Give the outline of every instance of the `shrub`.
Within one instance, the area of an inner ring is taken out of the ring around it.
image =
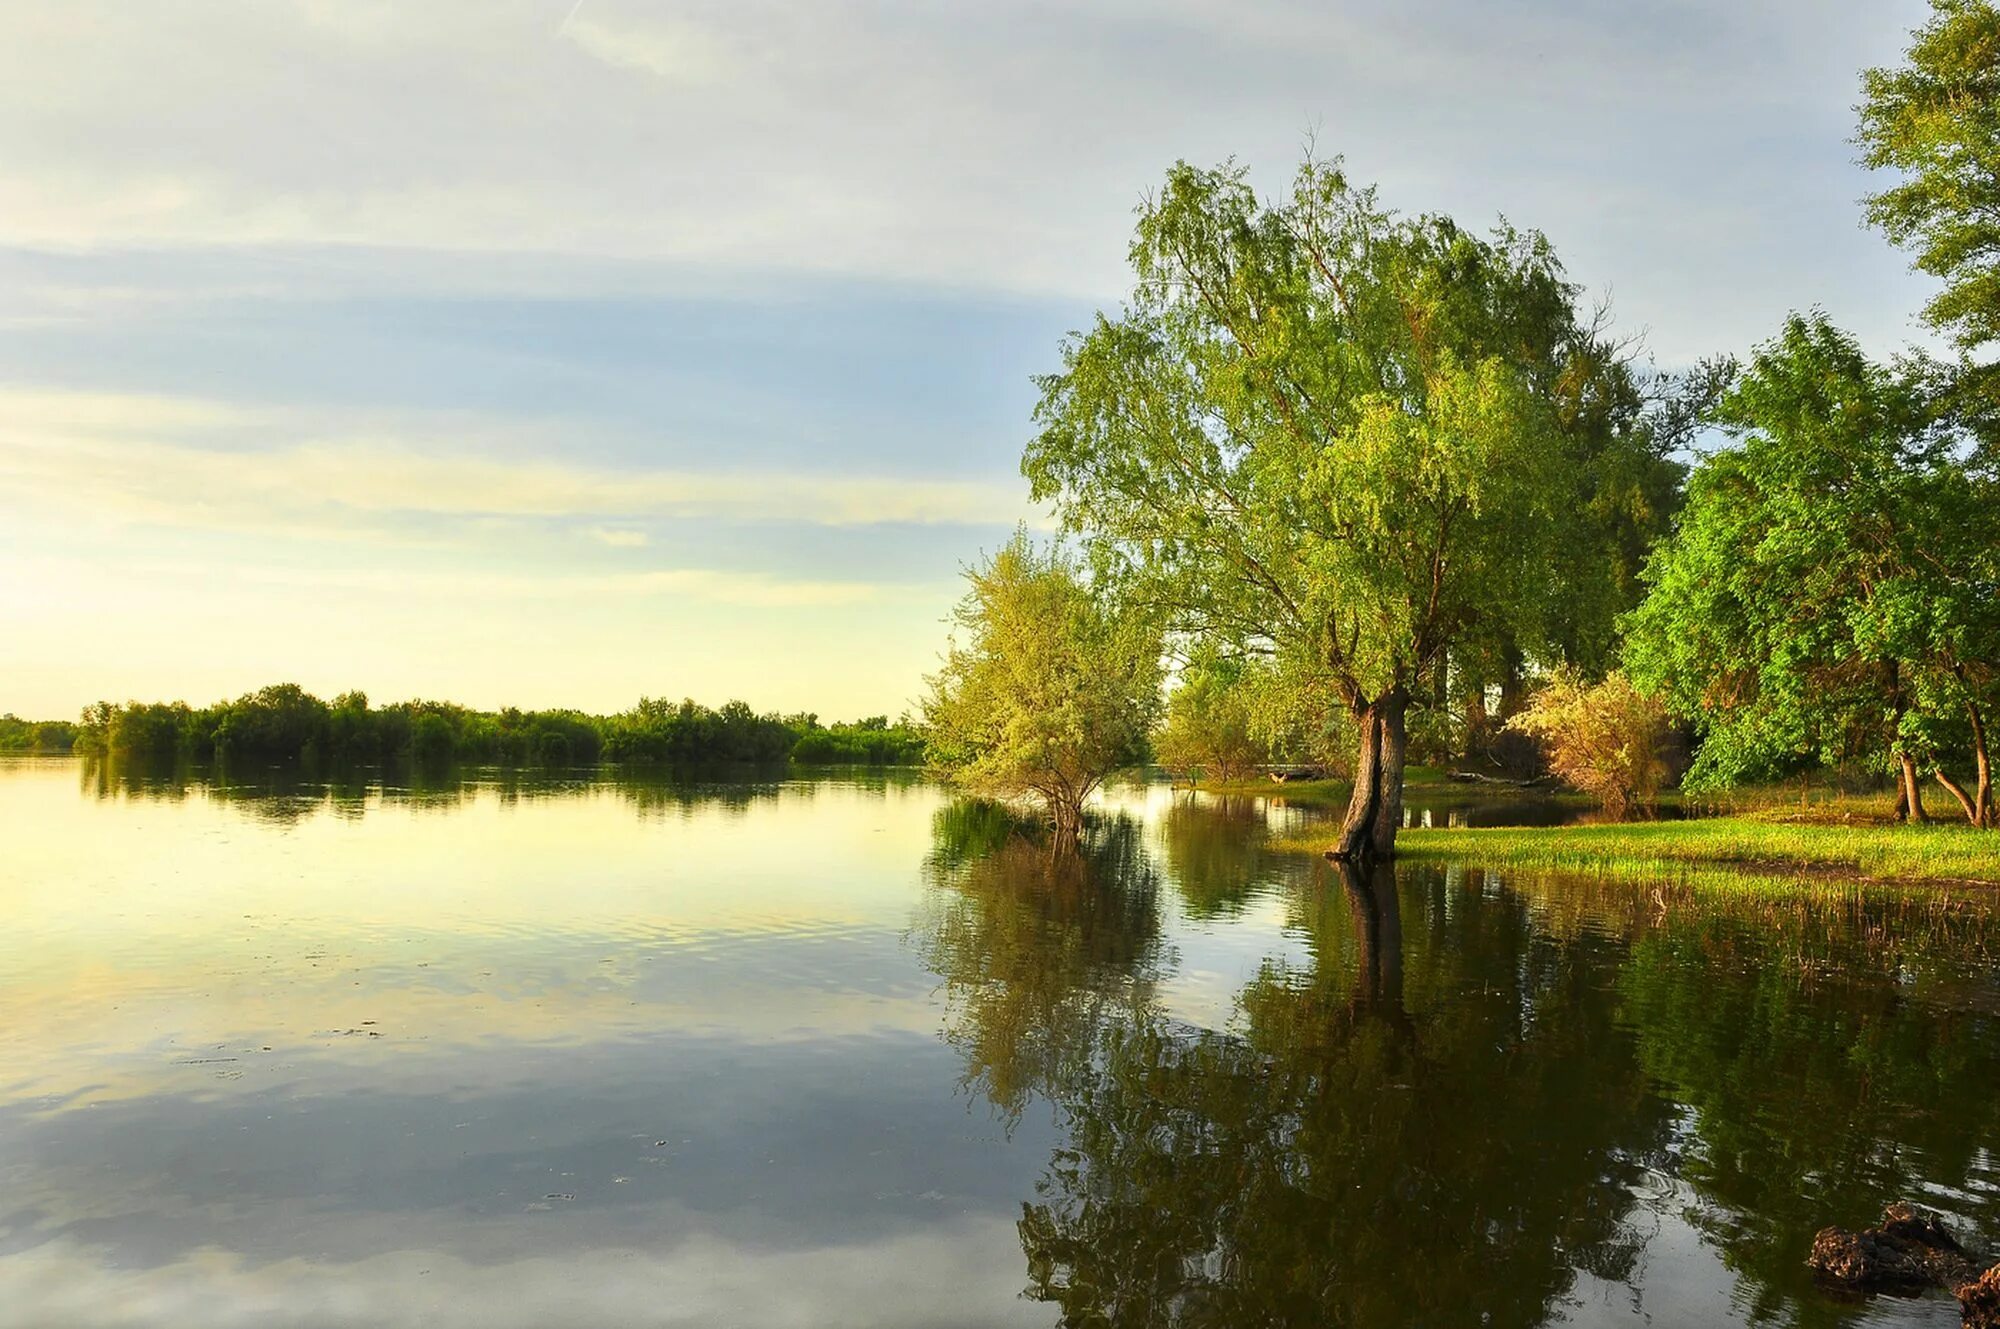
[[[1669,723],[1661,703],[1636,689],[1622,673],[1615,672],[1597,684],[1586,684],[1576,672],[1564,670],[1553,676],[1508,725],[1540,741],[1552,769],[1561,779],[1597,799],[1611,816],[1623,818],[1633,804],[1652,805],[1666,771],[1662,751]]]

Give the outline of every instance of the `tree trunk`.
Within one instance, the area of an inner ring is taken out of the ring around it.
[[[1939,768],[1934,773],[1937,780],[1946,790],[1952,794],[1961,807],[1971,825],[1978,826],[1981,820],[1979,810],[1966,790],[1948,775],[1943,769]]]
[[[1922,788],[1913,757],[1905,753],[1898,753],[1906,814],[1909,820],[1921,824],[1929,820],[1922,803]]]
[[[1399,686],[1358,708],[1361,734],[1352,794],[1333,858],[1365,866],[1391,859],[1402,816],[1402,786],[1407,744],[1406,723],[1407,693]]]
[[[1052,848],[1059,853],[1071,851],[1079,847],[1082,830],[1082,800],[1066,789],[1046,793],[1052,826]]]
[[[1990,758],[1982,711],[1976,702],[1968,700],[1967,707],[1973,735],[1976,766],[1976,807],[1978,814],[1974,824],[1991,829],[1996,823],[1996,812],[1993,801]]]

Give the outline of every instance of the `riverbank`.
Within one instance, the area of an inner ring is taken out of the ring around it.
[[[1927,826],[1799,824],[1735,816],[1654,822],[1533,827],[1409,829],[1398,835],[1398,856],[1413,861],[1445,861],[1652,879],[1700,867],[1736,870],[1763,876],[1832,876],[1877,881],[2000,886],[2000,835],[1947,824]],[[1324,853],[1328,830],[1287,837],[1272,846],[1281,852]]]

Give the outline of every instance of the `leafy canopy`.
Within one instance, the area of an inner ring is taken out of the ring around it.
[[[1225,782],[1243,778],[1266,757],[1265,745],[1259,740],[1253,692],[1263,681],[1249,662],[1203,650],[1185,664],[1167,700],[1165,722],[1155,741],[1156,756],[1163,765]]]
[[[1398,218],[1331,164],[1307,161],[1287,197],[1260,203],[1239,167],[1173,169],[1162,194],[1142,208],[1130,257],[1139,281],[1126,307],[1064,344],[1062,371],[1040,380],[1039,429],[1022,464],[1038,499],[1054,501],[1069,530],[1087,535],[1100,573],[1166,614],[1171,630],[1286,658],[1302,686],[1320,681],[1350,707],[1415,682],[1481,637],[1551,644],[1566,627],[1591,622],[1601,651],[1617,604],[1614,559],[1588,557],[1612,523],[1651,513],[1644,480],[1658,477],[1636,428],[1641,396],[1612,349],[1579,321],[1572,287],[1542,236],[1505,227],[1483,240],[1441,217]]]
[[[1897,244],[1914,250],[1918,269],[1944,280],[1944,289],[1927,305],[1926,318],[1969,350],[2000,339],[2000,9],[1988,0],[1932,0],[1932,17],[1915,32],[1903,65],[1864,72],[1859,134],[1865,166],[1899,172],[1903,181],[1866,198],[1867,218]]]
[[[1627,663],[1636,680],[1705,730],[1691,783],[1715,785],[1771,774],[1798,760],[1938,754],[1969,698],[1989,687],[1996,632],[1994,562],[2000,542],[1992,483],[1967,465],[1934,413],[1935,373],[1921,361],[1885,366],[1869,361],[1852,338],[1817,315],[1792,318],[1722,403],[1720,421],[1741,443],[1709,457],[1694,473],[1678,532],[1658,550],[1647,570],[1649,596],[1628,621]]]

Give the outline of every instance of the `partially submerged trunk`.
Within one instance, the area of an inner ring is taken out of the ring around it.
[[[1073,850],[1080,845],[1083,826],[1083,798],[1064,790],[1047,794],[1048,809],[1052,825],[1052,847],[1059,852]]]
[[[1386,861],[1394,856],[1395,837],[1402,821],[1402,788],[1407,745],[1406,718],[1409,695],[1400,686],[1356,707],[1361,734],[1351,799],[1332,858],[1364,866]]]

